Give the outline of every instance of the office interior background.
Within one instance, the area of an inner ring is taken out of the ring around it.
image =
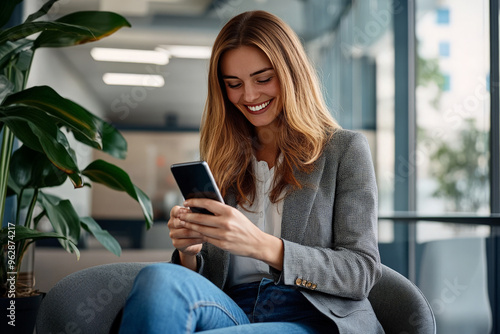
[[[124,260],[168,260],[167,252],[172,248],[166,225],[170,208],[182,201],[169,170],[172,163],[197,159],[199,125],[207,90],[207,67],[211,44],[220,29],[231,17],[246,10],[263,9],[280,16],[297,32],[317,69],[330,110],[343,127],[363,132],[369,139],[379,186],[379,242],[382,262],[403,274],[420,287],[434,309],[439,333],[500,333],[500,219],[499,24],[499,0],[98,0],[60,0],[48,14],[55,17],[78,10],[109,10],[125,15],[132,25],[99,42],[66,49],[45,49],[37,51],[29,85],[49,84],[60,93],[110,121],[123,133],[129,143],[129,157],[124,161],[112,161],[124,168],[153,201],[156,221],[153,230],[145,231],[140,208],[125,196],[96,185],[89,189],[74,191],[67,185],[54,190],[71,198],[80,214],[91,215],[118,238],[124,250]],[[38,243],[36,256],[40,261],[36,266],[38,276],[51,277],[63,264],[54,260],[59,249],[50,244]],[[128,49],[156,52],[152,59],[144,63],[101,60],[114,47],[123,57]],[[83,240],[82,261],[119,261],[102,255],[96,243],[88,238]],[[18,18],[39,8],[45,1],[26,0]],[[66,271],[76,270],[74,257],[68,254]],[[98,156],[97,152],[84,151],[78,153],[82,158]]]

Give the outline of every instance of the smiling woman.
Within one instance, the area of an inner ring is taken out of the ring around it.
[[[208,91],[201,128],[200,157],[207,161],[224,198],[224,203],[205,198],[192,198],[172,208],[168,226],[175,251],[170,264],[156,264],[147,267],[139,273],[124,310],[121,333],[189,333],[203,331],[210,333],[268,333],[278,331],[293,333],[383,333],[367,297],[381,272],[376,235],[377,188],[368,143],[362,135],[340,128],[325,106],[314,71],[297,36],[280,18],[263,11],[241,13],[229,21],[216,38],[210,59]],[[190,207],[207,209],[214,215],[191,212]]]

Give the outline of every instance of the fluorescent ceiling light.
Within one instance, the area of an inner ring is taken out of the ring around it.
[[[97,47],[92,49],[90,53],[94,60],[99,61],[121,62],[140,63],[147,63],[151,64],[164,65],[168,64],[169,60],[169,55],[166,51],[162,50],[143,50],[125,49],[105,48],[101,48]]]
[[[163,50],[167,52],[172,57],[181,58],[204,59],[209,59],[211,54],[211,46],[204,46],[182,45],[161,45],[155,50]]]
[[[160,75],[137,74],[121,73],[105,73],[103,76],[103,81],[108,85],[116,85],[133,86],[156,87],[163,87],[165,83],[164,78]]]

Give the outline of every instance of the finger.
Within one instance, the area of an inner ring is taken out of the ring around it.
[[[194,213],[190,212],[188,213],[183,213],[178,216],[180,221],[175,223],[177,227],[178,226],[185,228],[193,229],[193,225],[199,225],[211,227],[219,227],[219,222],[218,224],[219,219],[215,216],[201,213]]]
[[[179,215],[184,213],[191,212],[189,209],[189,208],[178,206],[176,206],[171,210],[170,215],[170,220],[174,219],[179,217]]]
[[[206,241],[207,236],[208,237],[218,239],[223,239],[225,234],[226,236],[226,231],[219,226],[217,225],[212,226],[208,224],[204,223],[199,223],[185,222],[185,228],[197,233]]]
[[[177,217],[171,217],[171,218],[167,224],[167,226],[169,229],[176,228],[184,228],[185,226],[185,222],[184,220],[186,216],[185,215],[191,212],[189,209],[187,209],[183,208],[181,212],[180,210],[179,213]]]
[[[177,205],[173,207],[170,212],[170,217],[177,217],[179,213],[183,211],[183,209],[187,209],[181,206]]]
[[[204,236],[200,233],[190,229],[182,228],[180,229],[174,229],[170,231],[169,235],[171,239],[200,239]]]
[[[225,206],[224,204],[218,201],[212,199],[204,198],[192,198],[187,200],[182,204],[186,207],[198,207],[206,209],[216,215],[220,215],[223,211]]]

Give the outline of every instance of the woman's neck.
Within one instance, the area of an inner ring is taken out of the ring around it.
[[[274,167],[277,156],[277,149],[261,149],[256,151],[256,157],[257,161],[265,161],[270,169]]]
[[[258,161],[266,161],[270,169],[274,166],[276,159],[278,155],[278,147],[276,138],[277,130],[276,126],[269,126],[267,127],[257,128],[258,145],[255,152]]]

